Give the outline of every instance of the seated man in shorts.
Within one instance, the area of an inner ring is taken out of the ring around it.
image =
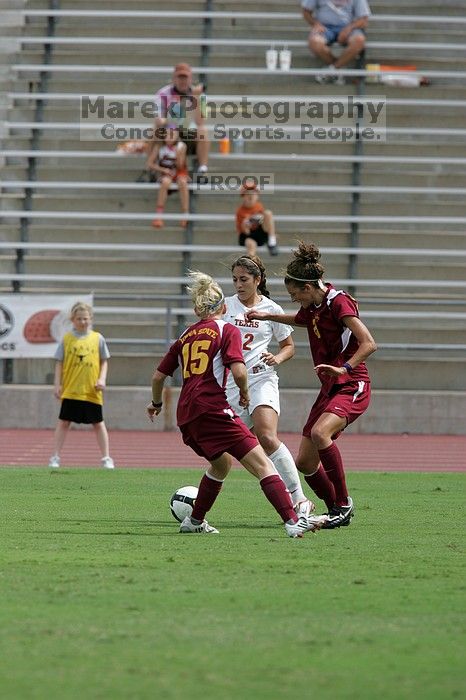
[[[247,180],[241,189],[242,205],[236,210],[236,225],[239,238],[239,245],[246,247],[247,254],[252,256],[256,255],[257,247],[262,246],[266,243],[269,249],[270,255],[278,255],[277,241],[275,233],[275,228],[273,214],[271,210],[265,209],[259,198],[259,190],[254,180]]]
[[[322,60],[327,66],[326,70],[316,76],[316,81],[321,84],[328,83],[344,84],[344,77],[338,74],[339,69],[344,67],[359,55],[365,49],[365,32],[371,12],[367,0],[302,0],[301,5],[306,22],[310,25],[311,29],[309,36],[309,47],[312,53]],[[336,42],[344,47],[341,54],[338,58],[332,53],[330,46]]]
[[[198,162],[198,172],[206,173],[208,169],[208,156],[209,146],[208,135],[204,120],[201,97],[203,90],[203,84],[192,85],[192,69],[187,63],[179,63],[174,67],[173,82],[160,89],[154,97],[155,117],[153,145],[158,141],[158,129],[165,126],[169,123],[175,123],[179,128],[180,140],[186,143],[188,156],[196,154]],[[152,148],[149,147],[149,159]]]

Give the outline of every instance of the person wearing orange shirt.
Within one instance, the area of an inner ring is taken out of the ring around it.
[[[273,212],[269,209],[265,209],[259,198],[259,190],[256,183],[252,180],[245,182],[241,189],[242,205],[236,210],[236,226],[239,237],[239,245],[246,247],[247,254],[251,256],[256,255],[257,247],[262,246],[266,243],[271,255],[278,255],[278,251]]]

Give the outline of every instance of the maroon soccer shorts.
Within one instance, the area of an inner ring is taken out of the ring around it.
[[[257,439],[240,419],[230,408],[214,412],[206,413],[180,427],[184,443],[200,456],[211,462],[226,451],[239,461],[249,452],[259,444]]]
[[[346,384],[336,385],[337,389],[329,396],[320,392],[311,410],[302,432],[303,436],[310,438],[312,427],[323,413],[332,413],[338,416],[346,419],[346,426],[354,421],[367,410],[370,402],[371,391],[369,382],[359,381],[355,381]],[[338,433],[332,437],[336,439],[340,433]]]

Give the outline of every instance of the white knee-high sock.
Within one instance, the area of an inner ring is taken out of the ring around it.
[[[269,459],[271,460],[284,482],[290,494],[294,505],[306,498],[302,489],[301,483],[298,471],[292,456],[285,444],[281,443],[279,447],[273,454],[269,455]]]

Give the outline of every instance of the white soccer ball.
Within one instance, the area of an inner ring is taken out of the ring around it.
[[[191,516],[195,500],[198,494],[198,488],[194,486],[186,486],[179,489],[171,496],[170,503],[170,509],[172,514],[177,521],[182,522],[186,516]]]

